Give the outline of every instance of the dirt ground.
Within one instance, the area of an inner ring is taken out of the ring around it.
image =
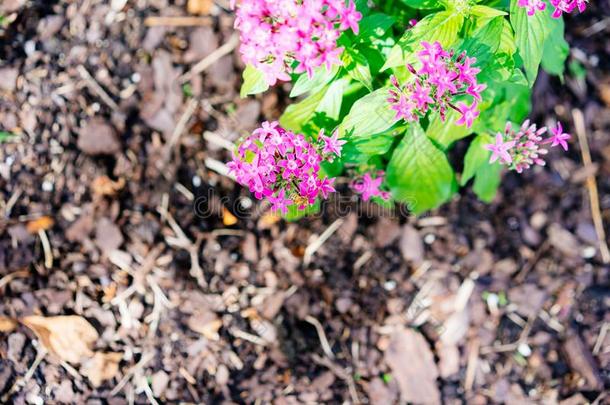
[[[221,172],[227,145],[265,119],[276,119],[287,102],[287,86],[247,100],[239,99],[240,69],[227,1],[200,1],[205,17],[188,14],[186,0],[63,0],[45,1],[3,0],[0,7],[0,130],[17,135],[0,144],[0,403],[31,404],[221,403],[276,404],[317,403],[577,404],[610,402],[610,265],[604,262],[590,207],[590,178],[596,178],[606,234],[610,227],[610,4],[593,1],[585,14],[568,19],[568,38],[573,48],[565,83],[542,74],[535,91],[533,119],[542,124],[557,117],[575,134],[573,109],[582,111],[593,164],[583,165],[582,144],[574,135],[568,154],[553,154],[550,165],[521,175],[507,174],[496,200],[487,206],[467,191],[442,208],[420,218],[399,213],[371,214],[371,207],[353,201],[351,214],[343,215],[330,203],[320,215],[294,223],[280,222]]]

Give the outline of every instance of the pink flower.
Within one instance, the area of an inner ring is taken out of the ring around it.
[[[237,182],[242,185],[247,186],[257,199],[267,198],[272,204],[274,210],[279,210],[285,213],[289,205],[296,204],[302,209],[309,204],[313,204],[318,197],[326,198],[335,190],[333,186],[334,179],[329,179],[321,176],[320,165],[323,160],[330,160],[345,142],[337,139],[338,135],[328,138],[333,154],[326,153],[324,149],[329,147],[322,139],[316,144],[309,143],[303,135],[293,133],[284,129],[276,122],[265,122],[248,137],[242,141],[233,156],[232,161],[227,163],[230,173],[234,174]]]
[[[551,143],[551,148],[559,145],[566,151],[568,150],[568,146],[567,141],[571,139],[571,135],[563,132],[562,124],[558,121],[556,128],[550,128],[550,131],[553,135],[543,143]]]
[[[384,200],[388,200],[390,198],[390,194],[388,192],[380,190],[380,188],[384,180],[384,172],[379,171],[376,178],[372,178],[371,173],[366,173],[360,178],[353,181],[351,185],[352,188],[356,193],[361,194],[362,200],[367,201],[374,196],[379,197]]]
[[[417,121],[424,116],[431,110],[439,113],[441,120],[445,119],[447,109],[452,108],[462,113],[462,117],[456,124],[461,125],[466,124],[469,128],[479,115],[478,102],[482,101],[481,93],[485,90],[486,85],[477,83],[477,75],[481,70],[473,66],[476,62],[476,58],[467,57],[465,52],[456,57],[454,53],[445,51],[439,42],[429,43],[424,41],[420,44],[424,49],[417,53],[421,67],[417,69],[411,65],[406,66],[414,76],[414,80],[402,86],[395,77],[391,76],[390,81],[392,86],[389,91],[388,101],[392,110],[396,111],[396,120],[404,120],[408,122]],[[458,103],[462,108],[455,106],[454,99],[464,94],[473,97],[473,102],[469,108],[463,103]]]
[[[585,11],[587,4],[587,0],[550,0],[551,5],[555,8],[552,14],[552,18],[560,18],[563,13],[570,13],[576,9],[578,9],[581,13]],[[519,0],[517,4],[519,7],[526,8],[528,16],[532,16],[538,12],[546,9],[546,3],[542,0]]]
[[[461,101],[457,105],[457,111],[462,114],[460,118],[456,121],[456,125],[460,126],[465,124],[468,129],[472,126],[473,122],[481,113],[477,110],[477,102],[475,101],[469,106]]]
[[[347,141],[338,139],[339,134],[338,131],[335,131],[332,137],[325,136],[323,128],[320,132],[319,137],[324,143],[323,153],[328,154],[333,154],[337,156],[337,157],[341,157],[341,153],[342,147]]]
[[[484,146],[486,149],[492,151],[490,159],[490,164],[498,160],[503,164],[509,165],[510,170],[515,170],[520,173],[534,165],[544,166],[546,164],[544,157],[549,151],[542,146],[550,143],[552,147],[560,145],[565,151],[568,148],[567,141],[571,136],[563,132],[563,128],[559,122],[556,128],[551,128],[552,136],[546,139],[542,137],[548,130],[547,126],[537,129],[535,124],[531,124],[527,119],[517,131],[513,130],[510,121],[506,126],[504,133],[498,133],[496,136],[496,143]]]
[[[358,24],[363,15],[357,11],[353,0],[349,0],[348,4],[343,0],[232,0],[231,5],[236,11],[235,27],[240,33],[241,46],[240,51],[243,61],[262,72],[268,84],[273,85],[278,81],[290,81],[290,73],[306,72],[310,78],[315,69],[324,65],[330,70],[332,66],[341,64],[340,54],[344,51],[336,43],[342,32],[350,28],[356,35],[359,30]]]
[[[516,143],[513,139],[513,141],[504,142],[504,139],[501,133],[496,134],[496,143],[494,144],[485,145],[485,149],[486,149],[492,152],[489,162],[493,163],[499,159],[502,162],[508,164],[512,162],[512,157],[508,152]]]
[[[280,210],[283,214],[287,213],[289,205],[294,204],[292,200],[288,198],[285,198],[285,189],[281,189],[277,194],[277,196],[269,196],[268,199],[272,205],[271,210],[276,211]]]

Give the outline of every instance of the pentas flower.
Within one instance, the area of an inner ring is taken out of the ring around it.
[[[421,67],[417,70],[411,65],[406,66],[415,76],[413,81],[403,85],[392,75],[391,80],[392,87],[389,92],[388,102],[396,113],[396,119],[411,122],[417,121],[431,111],[438,111],[442,120],[444,120],[448,108],[452,108],[461,114],[460,118],[456,121],[456,125],[464,125],[471,127],[475,119],[479,116],[478,103],[482,100],[481,95],[487,85],[477,83],[477,75],[481,70],[473,66],[477,59],[468,57],[463,53],[456,57],[453,51],[447,52],[438,41],[434,43],[422,42],[423,50],[418,53],[418,57]],[[461,101],[454,105],[456,98],[465,95],[469,96],[473,99],[469,105]]]
[[[235,28],[239,30],[241,42],[240,52],[245,63],[250,64],[263,73],[268,84],[273,85],[278,81],[290,81],[289,74],[307,72],[308,76],[312,77],[314,69],[323,65],[330,70],[332,66],[341,64],[340,56],[343,51],[336,43],[342,32],[350,29],[357,34],[359,30],[358,22],[362,19],[362,14],[357,11],[353,0],[311,0],[232,0],[232,8],[236,9]]]
[[[265,122],[241,143],[233,155],[232,161],[227,164],[230,173],[234,174],[238,183],[249,188],[257,199],[268,199],[274,211],[280,211],[285,214],[290,206],[294,204],[303,209],[312,204],[320,197],[325,199],[335,190],[333,186],[334,180],[320,175],[320,164],[324,161],[330,161],[341,154],[341,149],[345,141],[339,140],[337,134],[327,137],[321,132],[316,143],[309,143],[303,135],[287,131],[276,122]]]
[[[384,181],[384,177],[385,173],[382,171],[378,171],[375,175],[374,179],[370,173],[365,173],[362,177],[358,178],[351,183],[351,187],[356,193],[361,194],[362,200],[367,201],[373,197],[379,197],[384,200],[389,200],[391,196],[389,192],[381,190],[382,185]]]
[[[551,136],[546,139],[543,135],[548,132],[548,127],[543,127],[538,130],[535,124],[530,125],[530,121],[526,120],[520,128],[516,131],[512,128],[512,124],[508,122],[503,133],[497,133],[494,144],[485,145],[486,149],[492,152],[490,159],[490,163],[498,162],[505,165],[508,165],[511,170],[515,170],[520,173],[534,165],[544,166],[546,164],[544,157],[548,152],[544,145],[551,144],[551,147],[560,145],[564,150],[568,150],[567,140],[571,138],[570,134],[564,133],[561,123],[558,123],[556,128],[551,128]]]
[[[586,9],[588,0],[550,0],[551,5],[555,8],[552,14],[552,18],[560,18],[563,13],[570,13],[576,9],[578,9],[582,14]],[[518,6],[527,9],[527,14],[532,17],[536,12],[546,10],[546,4],[544,0],[518,0]]]

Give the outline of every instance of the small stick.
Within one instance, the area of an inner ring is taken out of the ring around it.
[[[182,16],[170,17],[152,16],[148,17],[144,20],[144,25],[148,27],[162,26],[173,27],[205,26],[211,26],[214,20],[210,17],[204,17]]]
[[[19,391],[23,387],[24,387],[31,378],[41,362],[46,357],[47,351],[44,347],[40,346],[41,347],[37,347],[37,354],[35,359],[23,377],[15,382],[7,392],[0,400],[4,403],[15,393]]]
[[[335,358],[334,354],[331,349],[330,345],[325,334],[324,329],[320,322],[315,318],[309,315],[303,319],[314,326],[318,334],[321,345],[325,355],[331,359]]]
[[[0,279],[0,291],[14,279],[19,278],[25,278],[29,276],[29,271],[25,270],[20,270],[8,274]]]
[[[128,371],[125,375],[121,380],[109,394],[109,397],[113,397],[122,390],[125,385],[133,376],[137,372],[141,369],[150,361],[156,356],[152,353],[148,353],[147,355],[143,355],[139,362],[130,369]]]
[[[38,232],[38,236],[40,237],[44,253],[45,259],[44,264],[47,269],[51,269],[53,264],[53,257],[49,240],[44,230],[40,229]]]
[[[326,240],[330,238],[343,223],[343,219],[339,218],[334,222],[313,242],[305,249],[304,258],[303,260],[305,265],[309,264],[312,258],[313,254],[324,244]]]
[[[599,242],[600,253],[604,264],[610,263],[610,250],[607,244],[603,221],[600,208],[598,190],[594,174],[587,177],[586,184],[589,192],[591,211],[592,217]],[[586,134],[586,130],[583,113],[578,109],[573,109],[572,112],[574,123],[580,146],[583,163],[585,167],[591,166],[592,162],[589,146]]]
[[[233,151],[235,149],[235,145],[231,142],[223,137],[213,132],[205,131],[203,135],[204,140],[218,146],[223,148],[229,151]]]
[[[167,150],[167,155],[169,155],[169,150],[176,144],[183,133],[188,122],[197,108],[198,101],[194,99],[190,99],[184,112],[180,118],[173,132],[171,137],[166,146]]]
[[[206,158],[204,161],[205,165],[208,169],[212,170],[223,176],[227,177],[235,181],[236,179],[234,175],[230,173],[228,168],[225,163],[222,162],[212,158]]]
[[[239,42],[239,37],[235,34],[231,36],[228,42],[223,45],[211,53],[191,68],[188,72],[178,78],[179,82],[182,84],[191,80],[194,76],[203,72],[221,58],[226,55],[230,53],[235,49]]]
[[[117,111],[120,109],[116,103],[97,82],[93,77],[83,65],[78,65],[77,69],[82,79],[86,82],[88,87],[92,90],[101,98],[103,102],[107,104],[112,110]]]
[[[466,374],[464,385],[464,389],[468,394],[472,390],[476,374],[476,368],[478,364],[479,347],[480,343],[479,344],[478,338],[473,338],[468,345],[468,358]]]
[[[610,323],[606,322],[603,324],[593,349],[593,355],[597,355],[598,354],[605,339],[607,333],[610,328]]]

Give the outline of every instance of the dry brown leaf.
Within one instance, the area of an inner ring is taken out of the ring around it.
[[[222,325],[222,321],[212,312],[206,312],[200,313],[196,313],[190,317],[187,323],[190,329],[202,335],[206,338],[210,340],[218,340],[219,336],[218,332]]]
[[[188,0],[187,6],[187,10],[189,14],[202,15],[209,15],[211,11],[213,4],[213,0]]]
[[[105,175],[97,177],[92,183],[91,188],[94,194],[102,196],[110,196],[115,195],[119,191],[125,186],[125,179],[121,178],[116,181],[111,180],[108,176]]]
[[[92,357],[93,353],[90,347],[99,337],[98,333],[92,325],[86,320],[79,316],[56,316],[52,317],[32,316],[28,316],[21,319],[21,322],[35,333],[45,348],[52,354],[60,359],[73,364],[78,364],[83,357]]]
[[[18,324],[14,319],[3,316],[0,316],[0,332],[5,333],[11,332],[16,328]]]
[[[41,230],[48,230],[53,226],[54,222],[53,218],[46,216],[42,216],[27,223],[26,227],[27,231],[31,234],[37,234]]]
[[[123,353],[111,352],[104,353],[102,352],[96,352],[92,358],[83,363],[81,369],[81,373],[88,378],[93,386],[97,388],[106,380],[114,378],[117,374],[119,370],[119,364],[123,356]]]
[[[281,217],[273,211],[269,211],[262,215],[262,216],[259,222],[259,226],[260,226],[264,229],[266,229],[270,227],[280,221]]]
[[[230,226],[234,225],[238,222],[238,218],[234,215],[225,207],[223,207],[223,216],[222,214],[223,224],[226,226]]]

